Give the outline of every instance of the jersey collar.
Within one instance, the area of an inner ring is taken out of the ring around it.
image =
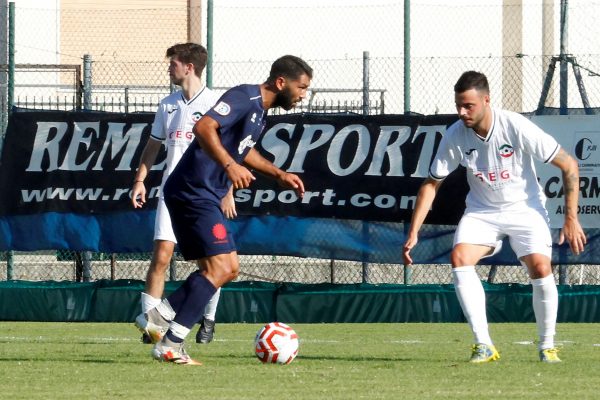
[[[495,110],[491,107],[492,119],[492,123],[488,133],[485,138],[481,136],[474,130],[473,131],[474,135],[480,140],[483,142],[488,143],[491,139],[492,135],[493,136],[496,124],[496,114]]]
[[[206,86],[204,86],[197,92],[193,95],[189,101],[185,99],[185,95],[184,97],[183,91],[181,91],[181,97],[183,102],[187,105],[191,104],[194,100],[198,98],[206,88]]]

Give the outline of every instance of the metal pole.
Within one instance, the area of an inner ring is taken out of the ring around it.
[[[124,107],[125,113],[129,113],[129,87],[125,87],[124,92]]]
[[[567,27],[568,23],[567,13],[568,9],[568,0],[561,0],[560,31],[560,115],[566,115],[568,106],[568,62],[567,57],[568,51],[567,47],[568,35]]]
[[[404,3],[404,112],[405,114],[409,113],[411,109],[410,98],[411,94],[410,81],[411,68],[410,39],[410,0],[405,0]]]
[[[83,57],[83,83],[84,99],[83,110],[91,110],[92,106],[92,56],[86,53]]]
[[[7,102],[8,114],[12,113],[12,108],[14,104],[14,94],[15,58],[15,2],[9,2],[9,21],[8,44],[8,85]],[[7,280],[14,280],[14,251],[11,250],[7,252]],[[0,143],[0,152],[2,149],[3,139]],[[1,135],[5,135],[3,131]]]
[[[363,115],[369,115],[369,51],[363,51],[363,89],[362,96],[363,94],[362,107]],[[366,249],[369,242],[369,223],[366,221],[362,221],[362,233],[365,247]],[[362,265],[362,283],[369,283],[369,263],[363,260]],[[364,259],[366,260],[368,256],[368,251],[364,251]]]
[[[362,107],[363,115],[369,115],[369,51],[363,51],[363,86],[362,99],[363,103]]]
[[[88,111],[92,109],[92,56],[86,53],[83,57],[83,90],[84,92],[83,109]],[[85,251],[81,253],[82,267],[83,265],[82,277],[84,282],[89,282],[92,278],[92,264],[91,266],[92,254],[90,251]]]
[[[15,64],[15,3],[10,1],[9,6],[9,21],[8,44],[8,97],[7,101],[9,114],[10,113],[14,102],[14,86]]]
[[[206,69],[206,83],[207,87],[212,89],[213,85],[213,21],[214,0],[208,0],[207,5],[207,49],[208,57]]]

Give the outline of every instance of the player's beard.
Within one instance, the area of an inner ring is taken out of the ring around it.
[[[183,78],[177,78],[177,77],[173,75],[171,76],[170,77],[171,83],[174,85],[181,86],[183,81]]]
[[[286,87],[276,94],[275,99],[273,105],[275,107],[280,107],[287,111],[294,107],[295,103],[293,96],[290,89],[286,85]]]

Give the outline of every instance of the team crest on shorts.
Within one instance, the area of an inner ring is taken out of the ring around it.
[[[213,236],[217,239],[217,242],[226,242],[227,235],[227,231],[225,226],[222,223],[218,223],[213,226],[212,231]]]
[[[499,155],[504,158],[506,158],[510,157],[514,154],[514,150],[512,146],[508,144],[503,144],[505,145],[500,146],[498,150],[499,150]]]
[[[226,103],[222,101],[213,107],[215,108],[213,108],[215,112],[223,116],[227,116],[230,112],[231,110],[230,106]]]

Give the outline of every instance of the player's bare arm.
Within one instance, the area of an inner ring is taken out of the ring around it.
[[[139,166],[134,179],[132,190],[131,201],[134,208],[142,208],[146,201],[146,188],[144,184],[144,181],[153,165],[160,150],[163,143],[150,137],[147,142],[142,153]]]
[[[305,191],[303,182],[297,175],[283,171],[259,154],[255,149],[251,149],[244,160],[244,163],[253,169],[265,175],[277,180],[281,186],[295,189],[299,197],[303,197]]]
[[[559,244],[563,243],[566,238],[573,253],[577,255],[582,252],[587,241],[585,234],[579,222],[577,212],[579,192],[579,177],[578,166],[576,160],[561,148],[559,152],[554,158],[551,163],[561,169],[562,173],[563,185],[565,204],[565,217],[564,224],[559,237]]]
[[[409,265],[413,263],[413,259],[410,255],[410,252],[418,242],[418,233],[431,207],[442,181],[435,180],[431,178],[427,178],[420,187],[412,217],[407,239],[403,247],[403,261],[405,265]]]
[[[193,132],[200,145],[207,154],[223,167],[232,183],[233,189],[247,188],[255,178],[251,172],[245,167],[237,163],[224,147],[221,142],[218,132],[219,126],[218,122],[209,116],[204,116],[194,125]]]

